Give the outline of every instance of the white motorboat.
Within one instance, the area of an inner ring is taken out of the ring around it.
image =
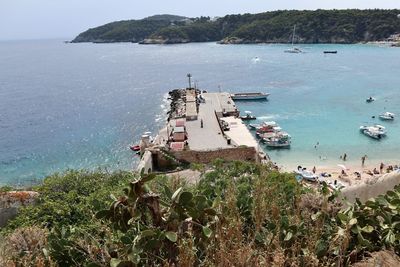
[[[390,112],[385,112],[379,115],[379,117],[380,119],[385,120],[394,120],[395,114]]]
[[[387,134],[386,129],[384,126],[377,124],[376,124],[372,126],[360,126],[360,131],[363,132],[367,131],[372,132],[379,134],[383,136]]]
[[[372,129],[367,129],[363,131],[364,134],[372,138],[380,140],[378,139],[380,139],[385,136],[380,132]]]
[[[318,175],[317,175],[312,172],[308,170],[302,169],[298,169],[300,170],[296,170],[293,172],[302,177],[303,179],[314,182],[317,181],[318,177]]]

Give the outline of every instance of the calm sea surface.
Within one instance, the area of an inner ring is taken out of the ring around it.
[[[43,41],[0,42],[0,184],[20,184],[29,183],[54,172],[61,172],[67,169],[131,169],[137,164],[136,159],[127,147],[138,139],[144,131],[156,132],[163,124],[168,103],[164,99],[170,89],[187,86],[186,74],[190,72],[200,88],[216,92],[219,86],[223,91],[263,91],[271,93],[270,100],[266,102],[251,102],[238,104],[241,110],[250,110],[261,120],[275,120],[292,135],[292,149],[267,151],[275,162],[288,165],[336,163],[341,154],[346,153],[350,161],[358,161],[362,155],[367,154],[371,160],[400,160],[400,49],[379,47],[370,45],[304,45],[305,54],[292,54],[282,53],[288,47],[284,45],[244,45],[226,46],[209,43],[160,46],[130,44],[65,44],[57,40]],[[388,137],[380,141],[371,140],[358,132],[359,125],[380,121],[370,117],[386,110],[398,114],[398,118],[393,122],[381,122],[388,129]],[[324,55],[322,50],[339,50],[337,55]],[[377,98],[374,103],[366,104],[365,99],[370,96]],[[319,147],[313,147],[319,141]]]

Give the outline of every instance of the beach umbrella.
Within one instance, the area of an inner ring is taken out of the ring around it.
[[[336,165],[344,170],[348,170],[348,169],[345,165],[341,164]]]

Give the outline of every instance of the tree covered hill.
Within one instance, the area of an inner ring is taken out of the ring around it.
[[[281,43],[290,42],[293,26],[297,25],[296,41],[302,43],[351,43],[383,40],[396,33],[400,33],[400,10],[396,9],[390,10],[362,10],[351,9],[347,10],[324,10],[306,11],[290,10],[266,12],[257,14],[248,14],[228,15],[214,20],[208,17],[192,18],[170,15],[157,15],[140,20],[133,20],[114,22],[83,32],[75,38],[72,42],[130,42],[153,43],[173,43],[219,41],[223,43]]]

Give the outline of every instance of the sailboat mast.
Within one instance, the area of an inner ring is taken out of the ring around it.
[[[296,25],[294,25],[293,33],[292,38],[292,48],[294,44],[295,33]]]

